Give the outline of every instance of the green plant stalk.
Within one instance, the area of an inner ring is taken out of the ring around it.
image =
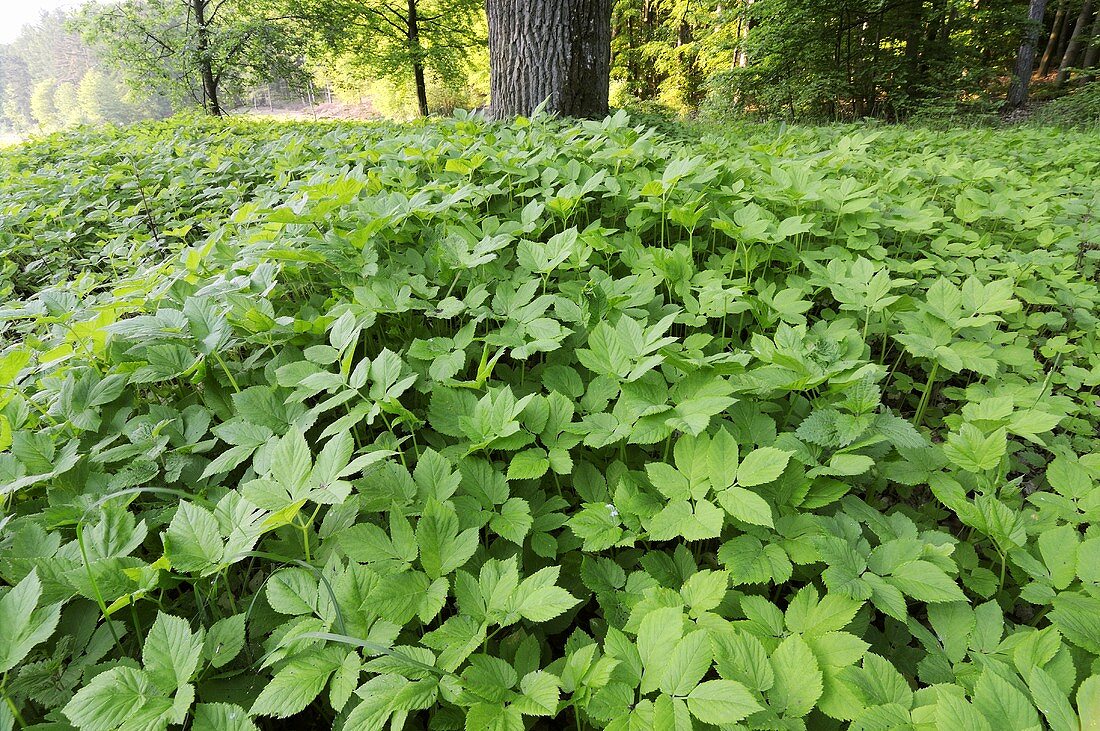
[[[8,694],[6,690],[7,673],[5,673],[3,678],[0,682],[0,694],[8,706],[12,714],[19,729],[24,729],[29,727],[13,700]]]
[[[913,426],[918,427],[921,425],[927,405],[928,405],[935,380],[938,374],[939,365],[938,361],[934,361],[923,391],[916,413],[914,417]]]
[[[240,394],[240,389],[235,379],[229,370],[226,364],[217,351],[212,351],[212,354],[217,362],[218,363],[229,380],[235,392]]]
[[[121,644],[121,640],[114,627],[95,577],[91,570],[83,534],[83,519],[77,525],[76,530],[78,543],[86,573],[91,583],[97,604],[112,636],[116,646],[120,653],[125,657],[125,651]]]

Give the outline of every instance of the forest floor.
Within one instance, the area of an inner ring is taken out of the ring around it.
[[[893,125],[682,124],[620,112],[596,123],[540,118],[508,125],[451,116],[408,124],[180,119],[122,127],[98,125],[35,138],[0,153],[0,582],[1,730],[65,719],[81,731],[190,724],[193,729],[368,728],[441,720],[446,728],[768,728],[1083,729],[1100,716],[1100,265],[1099,134],[1037,126],[946,128]]]

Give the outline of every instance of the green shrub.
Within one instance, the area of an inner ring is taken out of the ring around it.
[[[1044,103],[1036,110],[1031,119],[1040,124],[1068,127],[1094,127],[1100,124],[1100,82],[1093,81],[1067,94]]]

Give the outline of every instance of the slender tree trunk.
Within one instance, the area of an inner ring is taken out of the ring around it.
[[[487,0],[490,58],[491,112],[496,119],[503,119],[518,115],[529,115],[545,100],[548,112],[565,116],[582,117],[602,117],[608,113],[612,0]]]
[[[1085,0],[1066,47],[1055,82],[1058,87],[1063,85],[1068,75],[1068,69],[1074,65],[1078,52],[1082,35],[1091,15],[1092,7],[1091,0]]]
[[[1036,49],[1042,27],[1042,22],[1045,11],[1046,0],[1030,0],[1027,25],[1018,52],[1014,75],[1008,93],[1007,104],[1010,109],[1018,108],[1025,104],[1027,99],[1029,83],[1033,72]]]
[[[1081,67],[1091,70],[1085,77],[1085,82],[1091,82],[1095,80],[1097,76],[1096,69],[1100,62],[1100,12],[1097,12],[1094,18],[1092,28],[1091,39]]]
[[[1055,53],[1066,15],[1066,0],[1060,0],[1042,58],[1038,70],[1038,75],[1041,77],[1045,76],[1048,72]]]
[[[419,22],[417,0],[407,0],[407,32],[410,54],[413,60],[414,79],[419,113],[423,118],[429,115],[424,64],[423,59],[423,49],[420,42],[419,31]]]
[[[213,70],[210,49],[209,28],[206,16],[206,11],[208,0],[190,0],[191,8],[196,24],[196,41],[199,69],[202,82],[204,108],[211,116],[222,116],[222,111],[218,97],[218,84]]]
[[[688,48],[694,41],[694,32],[687,20],[686,11],[680,21],[678,29],[677,44],[682,70],[683,81],[682,100],[688,107],[697,108],[702,101],[703,93],[703,80],[698,65],[698,52],[693,48]]]
[[[1071,34],[1074,26],[1074,18],[1072,15],[1072,1],[1067,9],[1066,16],[1062,25],[1054,55],[1051,62],[1051,68],[1056,71],[1061,59],[1065,52]]]
[[[923,0],[910,0],[904,10],[903,22],[909,29],[906,35],[904,52],[906,93],[911,107],[919,103],[925,92],[924,78],[921,72],[922,48],[922,42],[925,29],[924,6]]]

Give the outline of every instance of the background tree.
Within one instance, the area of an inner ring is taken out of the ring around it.
[[[613,77],[630,97],[644,101],[653,99],[691,109],[691,73],[698,73],[705,96],[702,106],[713,113],[812,119],[845,120],[871,116],[893,120],[963,109],[994,110],[1016,63],[1029,6],[1027,0],[843,0],[621,0],[616,4]],[[1032,27],[1047,29],[1045,12]],[[670,95],[672,88],[689,91]],[[682,48],[692,52],[677,56]]]
[[[545,101],[547,112],[576,117],[599,117],[608,113],[611,48],[611,0],[487,0],[491,81],[491,106],[493,117],[500,118],[531,114],[537,106]]]
[[[94,68],[86,72],[79,85],[77,92],[77,99],[83,118],[90,123],[112,122],[117,123],[128,123],[141,119],[144,110],[150,108],[139,104],[117,76],[98,68]]]
[[[243,0],[126,0],[116,5],[85,7],[85,38],[101,52],[137,90],[166,95],[178,102],[188,100],[199,105],[208,113],[217,117],[226,109],[226,97],[234,97],[248,87],[277,78],[301,77],[300,58],[301,39],[286,18],[263,12],[267,7],[266,3]]]
[[[1059,87],[1063,85],[1068,78],[1071,70],[1077,66],[1079,60],[1083,60],[1087,53],[1090,35],[1089,28],[1093,12],[1093,0],[1084,0],[1075,23],[1073,23],[1055,80],[1055,85]],[[1081,65],[1087,67],[1087,62]]]
[[[1059,0],[1056,12],[1050,27],[1050,30],[1045,48],[1038,70],[1038,74],[1041,78],[1046,75],[1051,67],[1051,63],[1054,59],[1066,17],[1067,0]]]
[[[287,0],[285,14],[305,21],[311,35],[310,54],[331,64],[336,61],[354,66],[362,73],[382,77],[396,83],[412,78],[419,113],[425,117],[429,112],[428,75],[432,75],[446,86],[460,84],[468,70],[468,61],[484,43],[484,25],[480,0]]]
[[[0,129],[11,130],[21,130],[31,125],[29,100],[30,92],[33,82],[25,61],[9,47],[0,45]]]
[[[1008,94],[1007,101],[1009,108],[1016,108],[1022,106],[1027,100],[1028,90],[1034,67],[1036,48],[1042,28],[1042,23],[1046,4],[1046,0],[1030,0],[1029,6],[1028,21],[1017,55],[1017,60]]]
[[[742,33],[737,14],[724,12],[722,0],[617,0],[614,5],[612,20],[612,82],[622,102],[656,100],[685,112],[697,108],[705,96],[707,75],[738,63],[736,51]]]
[[[34,84],[30,98],[30,110],[32,118],[39,128],[46,131],[54,129],[59,126],[60,118],[55,102],[57,83],[55,79],[42,79]]]
[[[70,82],[62,82],[53,89],[53,99],[57,117],[57,126],[62,127],[71,127],[89,121],[82,110],[79,98],[77,84]]]

